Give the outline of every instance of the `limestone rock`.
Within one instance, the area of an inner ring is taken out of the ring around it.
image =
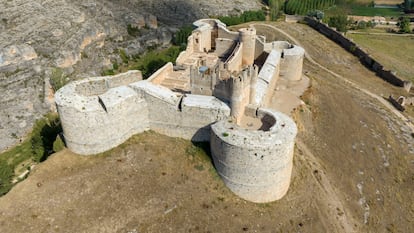
[[[118,49],[122,48],[129,54],[135,54],[144,52],[148,46],[159,45],[165,46],[169,44],[173,33],[178,26],[192,23],[195,19],[212,15],[224,15],[236,13],[246,10],[261,8],[260,1],[238,1],[164,0],[159,1],[147,0],[70,0],[57,0],[53,1],[39,0],[14,0],[12,1],[0,1],[0,136],[0,152],[18,142],[31,128],[35,120],[51,109],[54,104],[51,100],[50,88],[47,82],[52,79],[53,71],[58,69],[69,81],[89,76],[99,76],[102,70],[112,66],[113,62],[119,58]],[[135,36],[128,34],[128,24],[141,30],[142,34]]]

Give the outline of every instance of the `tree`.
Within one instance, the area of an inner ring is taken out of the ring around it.
[[[399,20],[398,25],[400,29],[399,32],[404,33],[410,33],[411,29],[410,31],[410,21],[408,17],[401,17]]]
[[[414,4],[412,0],[404,0],[404,7],[407,11],[408,10],[412,9]]]
[[[321,20],[324,18],[324,12],[319,10],[316,10],[308,12],[308,14],[307,15],[311,17],[313,17],[320,21]]]
[[[283,0],[269,0],[265,2],[268,4],[268,5],[270,9],[270,19],[272,20],[276,20],[278,18],[280,10],[281,10],[283,4]]]
[[[336,16],[330,17],[328,21],[328,25],[331,27],[335,27],[338,31],[343,32],[347,32],[348,20],[346,15],[338,15]]]

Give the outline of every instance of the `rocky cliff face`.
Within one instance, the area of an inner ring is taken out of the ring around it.
[[[58,75],[64,77],[68,81],[84,77],[100,75],[103,69],[111,68],[114,61],[120,62],[118,50],[122,48],[129,54],[143,53],[148,46],[169,44],[174,30],[181,25],[187,24],[199,18],[221,15],[236,14],[245,10],[261,8],[259,1],[239,1],[163,0],[53,0],[14,0],[0,2],[0,152],[21,140],[33,125],[34,121],[54,107],[53,96],[49,80]],[[128,33],[128,26],[136,29],[136,33]]]

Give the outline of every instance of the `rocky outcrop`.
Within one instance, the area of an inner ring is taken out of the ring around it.
[[[68,81],[90,76],[99,76],[103,69],[111,68],[114,61],[121,62],[118,50],[123,49],[129,54],[138,54],[144,52],[147,47],[157,45],[169,45],[172,35],[178,26],[191,23],[195,19],[212,15],[234,14],[245,10],[261,8],[259,1],[230,1],[222,2],[218,1],[182,0],[164,0],[160,1],[146,0],[57,0],[53,1],[41,0],[14,0],[12,1],[0,1],[0,152],[18,142],[31,128],[35,120],[47,112],[54,105],[49,82],[57,74],[62,76]],[[133,28],[134,34],[127,30]]]

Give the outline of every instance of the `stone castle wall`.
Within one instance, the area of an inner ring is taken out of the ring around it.
[[[96,154],[110,149],[122,143],[133,135],[149,129],[148,112],[146,104],[138,95],[134,90],[125,85],[112,87],[99,85],[100,88],[108,91],[96,93],[97,84],[107,84],[116,82],[114,80],[124,77],[129,77],[126,79],[137,80],[142,79],[140,72],[135,71],[131,71],[124,74],[111,77],[104,77],[92,78],[70,83],[59,90],[55,95],[55,99],[62,126],[67,147],[73,151],[80,154]],[[133,119],[129,116],[135,116]]]
[[[188,95],[184,96],[175,93],[167,88],[152,83],[148,81],[141,81],[122,86],[110,88],[102,94],[85,96],[76,92],[76,87],[91,80],[87,79],[67,85],[56,93],[56,102],[61,120],[65,139],[68,148],[77,153],[86,155],[100,153],[117,146],[133,135],[150,129],[166,135],[196,141],[208,141],[210,137],[210,125],[215,122],[227,118],[230,114],[230,108],[213,96]],[[93,80],[100,80],[105,83],[108,77],[100,77]]]
[[[251,28],[237,32],[230,32],[219,20],[199,20],[194,24],[198,27],[189,38],[188,48],[177,58],[177,64],[184,67],[188,65],[187,72],[194,75],[188,80],[195,85],[193,94],[175,92],[162,85],[164,80],[175,72],[172,63],[167,64],[156,72],[147,80],[143,80],[140,71],[131,71],[124,74],[113,76],[91,78],[70,83],[62,88],[56,93],[55,98],[62,123],[65,138],[68,148],[77,153],[86,155],[99,153],[117,146],[133,135],[150,129],[169,136],[182,138],[194,141],[209,141],[215,166],[225,183],[234,193],[247,200],[255,202],[267,202],[279,199],[286,193],[289,186],[292,167],[294,142],[297,131],[295,123],[286,115],[266,108],[279,78],[295,81],[301,78],[304,50],[287,42],[273,43],[266,43],[264,38],[255,36],[255,30]],[[192,62],[205,53],[212,58],[210,52],[227,60],[222,61],[211,60],[209,68],[203,63]],[[246,119],[260,125],[256,128],[245,128],[241,122]],[[261,56],[263,61],[260,73],[254,61]],[[216,51],[206,51],[215,48],[211,46],[215,46]],[[194,51],[196,58],[191,56]]]

